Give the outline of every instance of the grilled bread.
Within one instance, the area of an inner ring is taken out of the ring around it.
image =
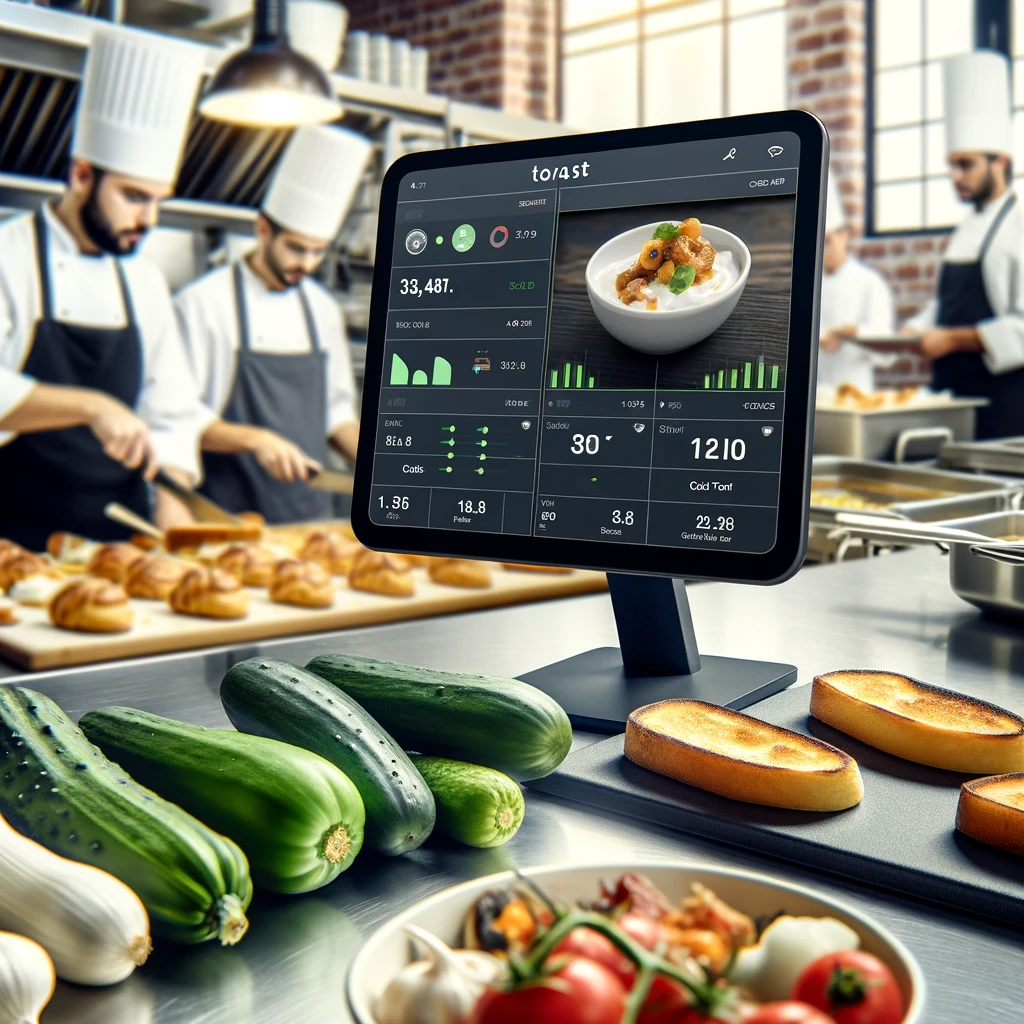
[[[988,775],[1024,770],[1024,719],[989,703],[893,673],[851,670],[834,672],[815,677],[812,687],[810,713],[825,723],[876,748],[917,763],[955,771]]]
[[[688,784],[743,802],[793,809],[824,812],[844,810],[861,802],[864,788],[856,762],[844,752],[824,742],[761,721],[741,713],[696,700],[673,699],[639,708],[629,716],[625,736],[625,756],[636,764]]]
[[[981,842],[1024,856],[1024,774],[1019,772],[978,779],[962,784],[956,818],[956,829]]]
[[[264,529],[260,525],[247,523],[238,525],[214,523],[197,523],[170,527],[165,533],[165,546],[168,552],[177,551],[186,548],[198,547],[204,544],[228,544],[257,541],[261,538]]]

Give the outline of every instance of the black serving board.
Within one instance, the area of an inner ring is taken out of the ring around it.
[[[1024,927],[1024,859],[981,844],[955,831],[954,824],[960,784],[972,776],[921,766],[878,751],[808,716],[810,686],[801,686],[773,696],[747,710],[756,718],[826,741],[844,750],[859,762],[866,794],[858,807],[839,813],[798,812],[747,804],[720,797],[643,769],[624,758],[622,734],[571,753],[554,775],[528,784],[534,789],[702,836],[1001,921],[1019,928]]]

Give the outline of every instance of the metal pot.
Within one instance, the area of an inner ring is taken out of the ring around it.
[[[950,547],[950,585],[957,595],[985,611],[1003,615],[1024,616],[1024,565],[1000,561],[993,557],[977,553],[971,546],[958,544]],[[944,525],[982,534],[995,540],[1009,536],[1024,536],[1024,512],[997,512],[980,516],[950,521]]]

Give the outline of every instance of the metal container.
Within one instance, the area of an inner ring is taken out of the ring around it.
[[[1024,617],[1024,565],[1012,565],[992,560],[973,553],[968,545],[955,545],[950,548],[950,584],[955,594],[986,612]],[[1024,537],[1024,512],[1008,511],[949,521],[948,526],[974,531],[996,539],[1012,536]]]
[[[913,450],[914,454],[935,455],[944,441],[973,440],[975,433],[976,408],[989,404],[984,399],[946,399],[927,405],[919,403],[912,406],[869,410],[861,410],[818,407],[815,413],[814,454],[847,455],[851,458],[900,461]]]
[[[1016,476],[1024,476],[1024,436],[987,441],[965,442],[952,442],[943,445],[939,453],[939,463],[941,467],[966,471],[995,473]]]

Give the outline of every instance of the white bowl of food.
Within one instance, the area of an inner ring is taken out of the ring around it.
[[[749,249],[739,237],[724,229],[691,218],[680,223],[656,222],[631,229],[609,240],[593,254],[586,269],[586,286],[592,307],[601,324],[616,340],[638,351],[663,356],[691,347],[707,338],[729,318],[744,291],[752,261]],[[681,229],[679,236],[655,238],[656,233],[668,234],[672,228]],[[661,257],[645,258],[659,248],[666,250]]]
[[[616,893],[603,906],[603,913],[654,915],[650,894],[659,893],[670,912],[658,925],[671,940],[659,948],[678,966],[705,980],[704,967],[717,975],[735,946],[739,950],[734,971],[737,1021],[765,1004],[789,999],[804,968],[814,962],[810,975],[821,969],[821,957],[857,955],[838,951],[856,949],[872,958],[883,974],[870,979],[871,987],[887,988],[902,1010],[902,1024],[921,1024],[924,1020],[924,979],[912,954],[882,926],[851,907],[811,890],[756,873],[690,861],[635,864],[547,866],[522,872],[545,895],[562,906],[594,905],[605,893]],[[438,992],[424,989],[424,966],[409,968],[425,958],[425,946],[405,929],[418,929],[453,950],[484,949],[484,957],[457,953],[473,983],[459,1013],[449,1015],[450,1024],[467,1024],[478,1004],[489,964],[496,962],[495,973],[505,970],[506,959],[492,953],[503,942],[523,960],[539,948],[523,923],[525,913],[544,914],[544,909],[512,871],[459,884],[419,902],[385,924],[365,942],[349,971],[348,992],[353,1013],[360,1024],[404,1024],[415,1019],[409,1007],[424,1004]],[[654,889],[628,888],[624,880],[637,878]],[[641,941],[646,923],[643,927],[625,929]],[[440,990],[451,992],[449,975]],[[630,902],[617,902],[624,891]],[[522,896],[522,908],[513,902]]]

